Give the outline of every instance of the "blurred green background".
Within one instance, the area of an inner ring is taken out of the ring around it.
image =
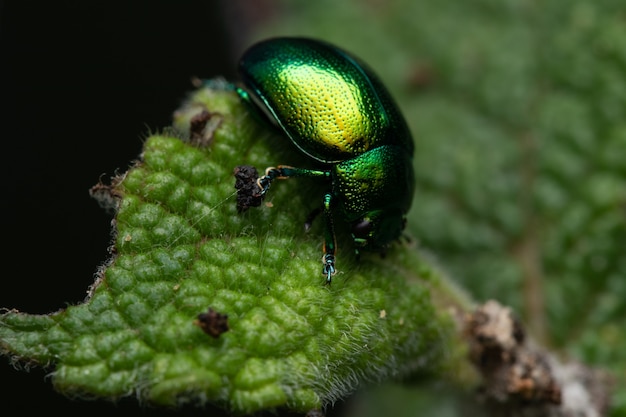
[[[626,45],[626,4],[622,1],[513,0],[419,1],[400,0],[334,1],[230,1],[38,2],[13,0],[0,3],[0,42],[5,62],[1,68],[4,150],[2,156],[4,191],[1,220],[9,245],[1,260],[14,268],[4,274],[0,306],[42,314],[82,300],[97,268],[107,257],[110,217],[88,198],[87,190],[103,176],[125,169],[141,150],[141,138],[170,124],[171,114],[191,88],[190,77],[236,79],[236,58],[254,40],[277,35],[309,36],[329,40],[362,58],[378,73],[400,105],[415,136],[417,189],[408,229],[431,257],[479,302],[494,298],[513,307],[536,338],[562,356],[612,370],[620,387],[614,398],[614,416],[626,414]],[[427,387],[384,387],[340,405],[332,415],[466,415],[468,399],[435,382]],[[0,398],[17,415],[26,415],[42,406],[69,414],[122,410],[144,415],[175,415],[176,411],[141,409],[131,399],[116,406],[99,402],[72,401],[52,392],[44,371],[17,372],[2,363],[0,379],[15,382]],[[202,412],[191,408],[180,414],[198,415]]]

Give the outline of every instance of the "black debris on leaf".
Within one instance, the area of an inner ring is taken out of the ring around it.
[[[202,313],[197,316],[197,319],[194,323],[200,327],[204,332],[214,338],[218,338],[222,334],[229,330],[228,321],[228,315],[217,312],[210,307],[206,313]]]
[[[240,213],[244,212],[251,207],[257,207],[261,205],[263,198],[262,189],[257,185],[258,173],[256,168],[252,166],[243,165],[235,167],[234,171],[234,175],[236,179],[235,186],[237,190],[237,209]]]

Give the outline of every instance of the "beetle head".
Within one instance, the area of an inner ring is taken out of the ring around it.
[[[387,209],[368,212],[360,219],[352,223],[352,236],[356,247],[371,251],[380,251],[385,249],[391,241],[399,238],[406,224],[406,218],[402,212],[396,209]]]

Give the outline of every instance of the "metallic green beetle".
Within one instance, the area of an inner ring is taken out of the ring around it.
[[[414,148],[412,137],[403,116],[386,89],[369,67],[355,57],[335,46],[318,40],[302,38],[273,38],[253,45],[242,56],[238,67],[244,86],[235,88],[240,97],[287,136],[300,151],[324,165],[325,169],[307,169],[281,165],[267,169],[264,176],[257,179],[258,205],[274,180],[295,177],[314,177],[329,181],[329,189],[323,197],[321,207],[309,216],[305,225],[307,229],[317,213],[323,212],[326,221],[322,272],[328,285],[336,272],[335,261],[336,245],[333,213],[339,214],[344,221],[350,224],[357,255],[360,249],[383,252],[392,241],[399,238],[406,223],[405,216],[410,207],[414,190],[414,178],[412,160]]]

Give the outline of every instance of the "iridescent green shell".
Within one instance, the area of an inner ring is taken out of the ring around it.
[[[240,62],[239,68],[242,79],[254,101],[266,112],[270,119],[282,129],[302,152],[322,162],[331,163],[349,159],[382,145],[399,145],[412,157],[413,151],[413,142],[408,128],[399,110],[387,91],[375,75],[365,64],[341,49],[320,41],[301,38],[277,38],[258,43],[247,50]]]

